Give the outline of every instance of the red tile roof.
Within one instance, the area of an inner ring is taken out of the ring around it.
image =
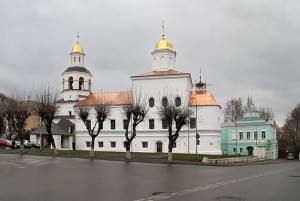
[[[206,92],[198,93],[194,91],[192,91],[190,92],[190,96],[189,105],[192,106],[197,106],[195,105],[202,106],[220,106],[216,101],[211,92]]]
[[[89,106],[96,105],[100,103],[104,103],[110,105],[125,105],[132,104],[133,100],[132,95],[132,91],[128,91],[124,92],[112,92],[94,93],[90,93],[87,99],[82,100],[78,102],[75,106]]]

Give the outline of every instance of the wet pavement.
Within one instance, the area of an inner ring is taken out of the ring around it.
[[[86,201],[94,200],[113,201],[135,201],[166,200],[171,201],[182,200],[186,201],[207,200],[284,200],[298,200],[298,193],[300,165],[299,161],[289,161],[282,163],[265,164],[246,166],[234,166],[230,167],[220,166],[186,165],[153,163],[98,160],[89,160],[81,158],[74,158],[12,154],[8,154],[0,153],[0,201],[17,201],[21,200],[26,201],[38,200],[47,201],[59,200]]]

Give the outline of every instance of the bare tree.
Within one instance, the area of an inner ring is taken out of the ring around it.
[[[8,98],[4,101],[2,101],[2,109],[4,110],[4,114],[11,127],[17,134],[20,141],[21,148],[21,152],[22,152],[24,148],[23,141],[23,136],[25,129],[26,121],[27,119],[30,115],[30,107],[28,103],[28,94],[24,91],[19,91],[15,89],[12,89]]]
[[[272,108],[268,107],[260,107],[258,111],[260,113],[260,117],[266,120],[266,121],[271,120],[274,118],[274,114],[272,110]]]
[[[97,105],[93,106],[92,108],[84,107],[77,107],[76,106],[75,111],[86,127],[88,133],[92,139],[91,145],[91,149],[89,154],[91,158],[95,157],[94,153],[94,149],[95,139],[103,128],[103,123],[107,118],[110,114],[110,108],[106,102],[102,99],[98,101],[97,100]],[[94,115],[95,119],[95,122],[92,128],[91,123],[91,119]]]
[[[55,116],[59,110],[59,104],[57,103],[58,97],[58,92],[52,90],[50,86],[41,86],[41,88],[34,91],[34,95],[36,100],[34,108],[35,113],[40,117],[46,128],[46,130],[48,134],[48,143],[52,146],[54,154],[57,155],[58,153],[52,132],[52,126],[53,120]]]
[[[125,134],[126,142],[125,140],[126,154],[126,159],[131,159],[130,149],[132,141],[136,136],[136,128],[144,119],[148,112],[147,107],[146,109],[145,101],[141,101],[141,99],[139,95],[138,98],[136,98],[132,105],[126,105],[123,107],[124,115],[126,119],[124,126],[125,130]],[[130,121],[132,121],[132,134],[130,135],[128,130],[129,130]]]
[[[278,143],[278,157],[281,158],[285,158],[286,156],[286,152],[291,151],[293,150],[292,145],[292,141],[288,134],[283,131],[283,129],[277,126],[276,127],[276,135]]]
[[[231,98],[230,100],[226,102],[225,107],[223,113],[224,113],[225,121],[226,122],[233,122],[242,118],[245,112],[244,108],[243,107],[243,103],[242,98]]]
[[[4,119],[4,112],[0,111],[0,138],[2,138],[2,133],[4,133],[5,126]]]
[[[193,111],[189,108],[185,106],[183,106],[177,107],[172,100],[169,103],[165,104],[161,104],[161,105],[158,109],[158,113],[160,117],[166,124],[168,128],[168,137],[169,141],[168,146],[168,161],[172,161],[173,160],[172,155],[172,151],[174,144],[179,136],[180,131],[183,126],[187,124],[188,118],[189,116],[193,114]],[[173,134],[173,122],[175,122],[175,131]]]
[[[292,145],[297,158],[300,151],[300,104],[298,104],[292,111],[287,118],[284,124],[283,128],[283,132],[288,135],[291,141]]]
[[[4,106],[2,102],[3,102],[2,98],[2,94],[0,94],[0,138],[4,137],[2,135],[4,132],[5,127],[5,123],[4,119],[5,117],[5,113]]]

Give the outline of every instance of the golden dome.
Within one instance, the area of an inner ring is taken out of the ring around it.
[[[80,42],[78,42],[73,46],[72,51],[72,53],[84,53],[83,50],[82,46],[78,43]]]
[[[155,50],[170,50],[174,51],[173,48],[172,42],[171,41],[166,39],[164,37],[156,43],[154,51]]]

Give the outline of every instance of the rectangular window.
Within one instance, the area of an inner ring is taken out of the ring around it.
[[[168,125],[166,119],[162,119],[162,129],[168,129]]]
[[[126,127],[128,121],[129,120],[125,119],[123,121],[123,128],[125,131]],[[128,126],[129,128],[129,125]]]
[[[177,143],[175,142],[173,142],[173,148],[176,148],[177,147]]]
[[[111,122],[111,129],[114,130],[115,128],[115,120],[110,120]]]
[[[72,111],[69,111],[69,116],[72,116]]]
[[[232,140],[236,140],[236,132],[234,130],[231,135],[232,139]]]
[[[240,148],[240,153],[243,153],[243,148]]]
[[[262,138],[263,139],[267,138],[266,137],[265,131],[263,131],[261,132]]]
[[[236,148],[233,148],[233,152],[235,155],[236,152]]]
[[[258,136],[258,135],[257,131],[254,131],[254,139],[257,140]]]
[[[86,147],[91,147],[91,142],[90,141],[86,141]]]
[[[142,142],[142,147],[144,148],[148,148],[148,142]]]
[[[243,140],[243,132],[239,132],[239,139],[242,140]]]
[[[154,119],[149,119],[149,129],[154,129],[155,128],[154,123]]]
[[[86,122],[86,126],[89,131],[91,128],[91,120],[87,120]]]
[[[250,132],[246,132],[247,138],[247,140],[250,140]]]
[[[111,148],[116,148],[116,142],[115,141],[111,141]]]
[[[196,127],[196,119],[194,118],[190,118],[190,129],[195,129]]]
[[[103,148],[104,146],[104,145],[103,141],[98,141],[98,147]]]

